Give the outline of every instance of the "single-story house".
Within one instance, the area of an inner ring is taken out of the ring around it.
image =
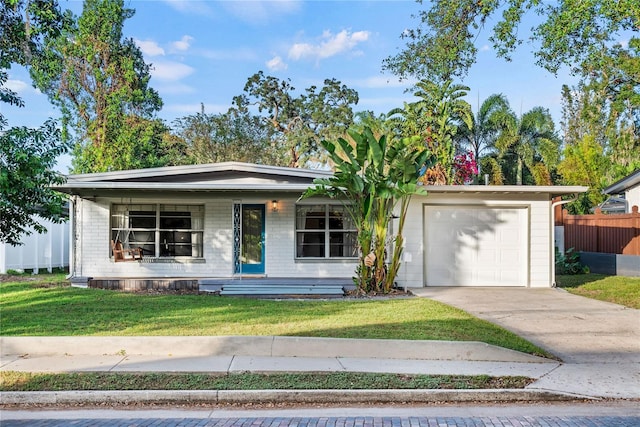
[[[71,196],[71,225],[74,238],[71,247],[71,275],[77,277],[108,278],[230,278],[243,276],[273,278],[352,278],[357,262],[356,231],[341,202],[320,198],[299,200],[301,195],[319,177],[328,177],[332,172],[228,162],[216,164],[182,166],[68,176],[67,182],[56,189]],[[441,286],[496,286],[551,287],[554,281],[553,197],[585,192],[587,187],[527,186],[428,186],[428,196],[413,197],[406,223],[404,261],[398,276],[398,285],[405,287]],[[122,262],[114,256],[113,243],[119,241],[126,247],[142,247],[142,260]]]
[[[631,213],[633,206],[640,206],[640,170],[638,170],[633,173],[619,180],[602,190],[602,193],[609,196],[609,198],[601,207],[603,211],[606,211],[608,206],[617,204],[622,206],[621,213]]]

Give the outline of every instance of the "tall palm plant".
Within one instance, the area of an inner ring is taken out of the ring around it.
[[[496,141],[496,145],[503,168],[510,169],[515,176],[516,185],[523,185],[523,173],[525,169],[532,175],[535,184],[540,185],[551,184],[552,178],[552,173],[556,168],[559,161],[560,142],[555,132],[554,122],[548,110],[542,107],[534,107],[533,109],[525,113],[519,118],[512,112]]]
[[[501,131],[511,119],[513,114],[509,105],[507,98],[502,94],[493,94],[484,101],[479,108],[477,114],[471,117],[471,127],[464,121],[460,124],[455,139],[458,148],[468,150],[473,153],[474,157],[478,165],[478,175],[481,175],[479,159],[486,151],[495,150],[495,144]]]
[[[389,114],[396,132],[399,136],[406,137],[420,136],[424,141],[425,145],[437,158],[437,166],[442,173],[443,184],[450,184],[453,180],[453,162],[455,154],[454,138],[462,124],[471,129],[473,117],[470,104],[463,99],[467,94],[469,88],[463,85],[455,84],[449,80],[440,85],[430,81],[423,80],[417,83],[414,95],[420,99],[413,103],[405,103],[404,108],[392,110]]]

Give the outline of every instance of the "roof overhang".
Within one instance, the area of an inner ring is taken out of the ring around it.
[[[455,193],[478,194],[547,194],[552,197],[569,195],[588,192],[588,187],[584,186],[530,186],[508,185],[503,186],[499,185],[491,185],[487,186],[481,185],[433,185],[424,187],[428,193]]]
[[[292,192],[301,193],[308,189],[310,185],[300,184],[265,184],[261,185],[251,184],[220,184],[192,183],[187,186],[182,183],[159,183],[137,182],[133,183],[119,182],[68,182],[65,184],[58,185],[51,187],[58,191],[72,195],[81,195],[93,191],[97,192],[124,191],[170,192],[184,192],[188,193],[207,192]]]
[[[623,193],[627,190],[640,184],[640,170],[638,170],[624,178],[621,179],[609,186],[602,190],[602,194],[619,194]]]
[[[53,187],[58,191],[73,195],[81,195],[93,192],[133,191],[160,192],[206,193],[219,192],[287,192],[302,193],[312,185],[302,184],[254,184],[226,183],[222,184],[210,183],[191,183],[187,186],[183,183],[118,182],[117,182],[69,182]],[[583,193],[587,191],[589,187],[581,186],[517,186],[444,185],[440,186],[428,186],[422,187],[429,193],[468,194],[520,194],[525,195],[546,194],[552,197]]]

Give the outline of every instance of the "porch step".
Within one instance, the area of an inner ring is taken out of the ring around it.
[[[274,285],[260,284],[256,285],[248,284],[224,284],[220,291],[220,295],[225,296],[251,296],[256,297],[260,296],[267,297],[290,297],[294,296],[303,297],[340,297],[344,296],[344,290],[342,286],[338,285]]]

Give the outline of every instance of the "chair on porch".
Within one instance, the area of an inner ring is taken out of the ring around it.
[[[142,260],[143,252],[143,248],[123,248],[123,243],[119,240],[115,241],[111,240],[112,250],[115,262],[131,261]]]

